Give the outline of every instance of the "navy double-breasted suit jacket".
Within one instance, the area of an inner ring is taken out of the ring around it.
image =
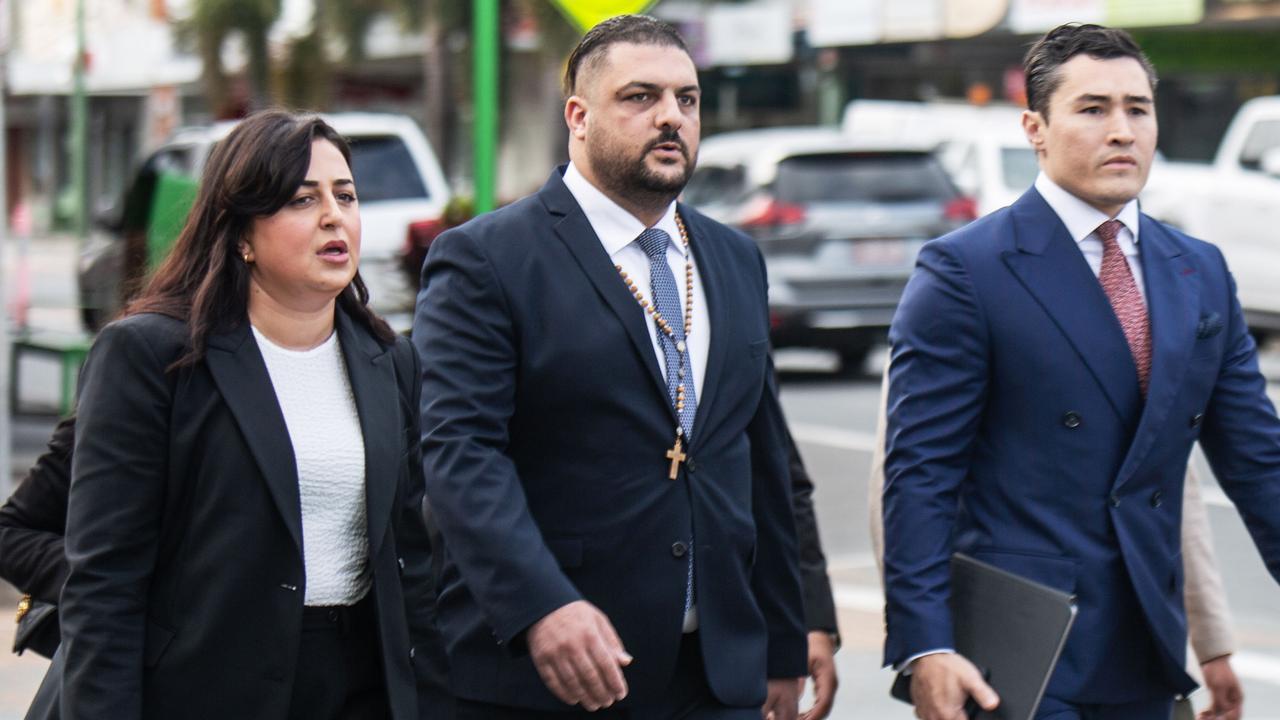
[[[1226,265],[1218,249],[1141,215],[1138,237],[1152,336],[1152,363],[1148,396],[1141,396],[1133,356],[1100,284],[1059,218],[1034,188],[1013,205],[924,246],[893,325],[885,493],[887,612],[886,663],[899,663],[924,650],[954,646],[948,607],[948,555],[961,551],[1078,596],[1079,614],[1047,693],[1072,702],[1115,703],[1169,696],[1195,687],[1183,670],[1186,629],[1179,533],[1183,475],[1191,446],[1199,439],[1223,487],[1241,512],[1273,576],[1280,570],[1280,430]]]
[[[446,547],[440,594],[440,621],[449,650],[455,693],[464,698],[520,707],[564,708],[544,686],[521,645],[528,626],[571,600],[586,599],[607,614],[635,662],[625,669],[631,702],[657,699],[670,681],[681,636],[687,566],[685,542],[695,537],[695,581],[701,641],[711,691],[725,704],[750,705],[764,701],[766,678],[805,675],[805,640],[782,420],[770,379],[765,272],[759,252],[747,238],[680,206],[706,292],[711,326],[709,357],[687,458],[675,482],[667,478],[677,422],[645,323],[649,320],[620,278],[589,222],[556,171],[538,193],[439,236],[426,258],[413,338],[423,358],[423,447],[429,500]]]

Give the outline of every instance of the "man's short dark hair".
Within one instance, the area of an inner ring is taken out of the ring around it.
[[[569,55],[563,82],[566,96],[575,94],[579,73],[590,70],[603,58],[610,45],[622,43],[675,47],[688,54],[688,49],[675,27],[666,22],[645,15],[620,15],[602,21],[588,31]]]
[[[1041,114],[1047,121],[1050,97],[1061,83],[1060,66],[1081,53],[1102,60],[1128,57],[1138,61],[1146,73],[1153,93],[1157,83],[1157,76],[1154,68],[1132,36],[1124,30],[1091,24],[1068,23],[1051,30],[1031,46],[1024,59],[1025,86],[1028,108]]]

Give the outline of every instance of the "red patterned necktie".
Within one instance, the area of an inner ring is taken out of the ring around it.
[[[1116,239],[1120,229],[1123,225],[1120,221],[1112,219],[1101,224],[1096,231],[1103,243],[1103,253],[1099,275],[1099,280],[1121,326],[1135,362],[1141,392],[1144,398],[1147,394],[1151,364],[1151,344],[1150,327],[1147,309],[1139,292],[1129,265]]]

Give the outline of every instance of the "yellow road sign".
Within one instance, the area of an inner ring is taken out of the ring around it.
[[[618,15],[641,13],[656,4],[656,0],[550,0],[573,24],[584,32],[605,19]]]

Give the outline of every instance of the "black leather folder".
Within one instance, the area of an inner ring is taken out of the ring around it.
[[[1074,596],[1027,579],[957,552],[951,560],[951,606],[956,650],[986,672],[989,683],[1001,698],[1000,706],[992,712],[980,711],[976,717],[985,720],[1032,720],[1077,613]]]

